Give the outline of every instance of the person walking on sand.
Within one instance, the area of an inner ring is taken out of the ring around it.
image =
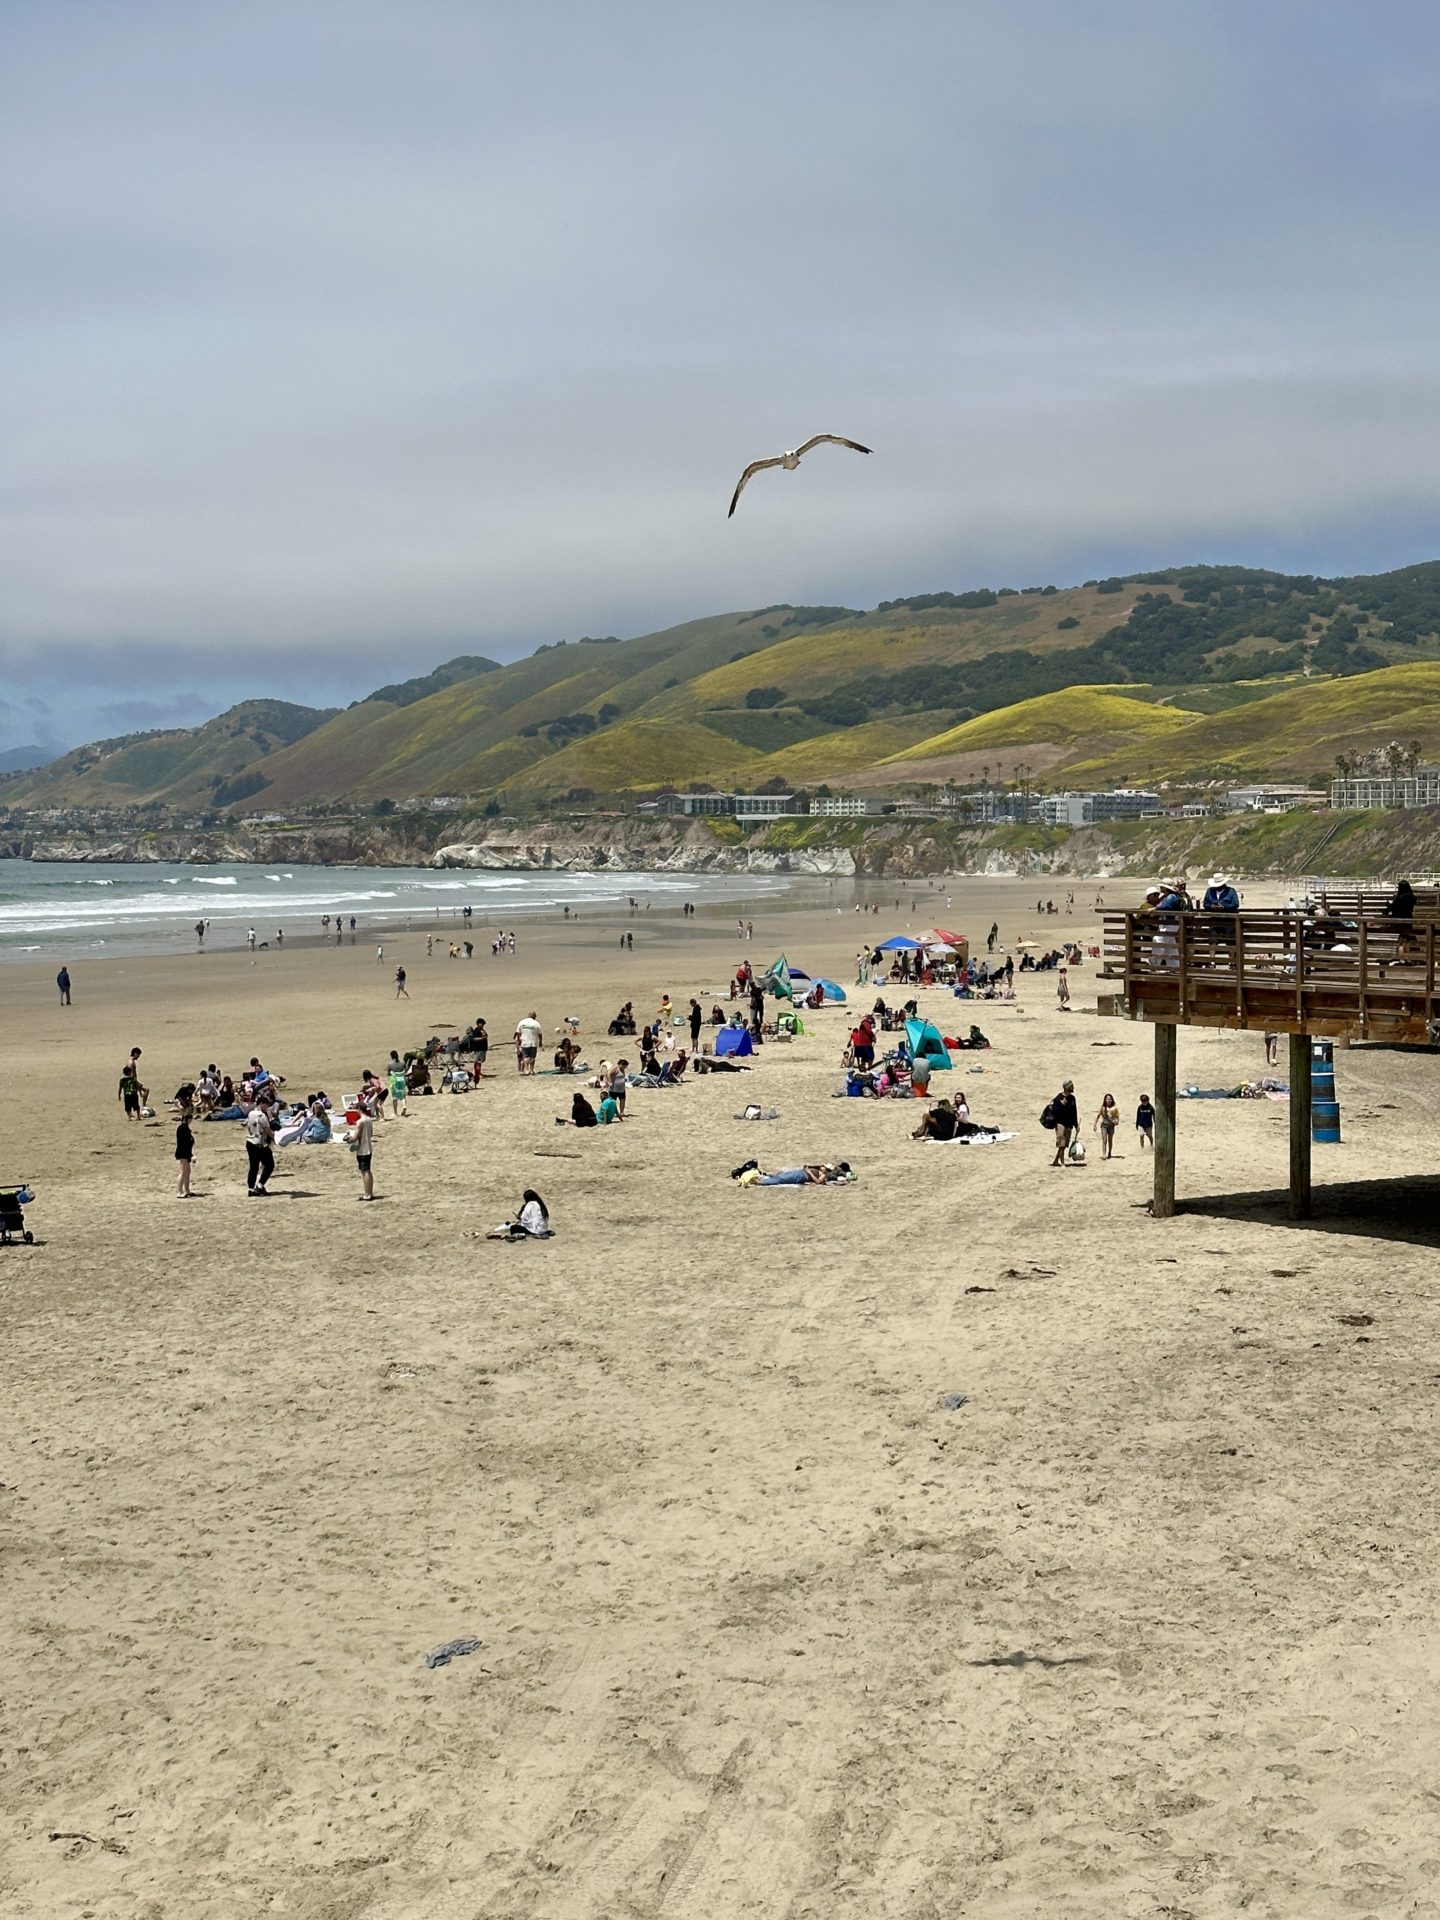
[[[177,1122],[174,1155],[177,1166],[178,1181],[177,1192],[178,1197],[191,1197],[191,1180],[194,1152],[194,1136],[188,1112],[182,1112]]]
[[[395,975],[395,998],[409,998],[406,982],[407,978],[406,971],[403,965],[397,968]]]
[[[1279,1033],[1275,1031],[1264,1032],[1265,1062],[1268,1067],[1278,1066]]]
[[[117,1096],[121,1104],[127,1120],[141,1121],[142,1091],[138,1076],[137,1060],[133,1056],[123,1069],[119,1080]]]
[[[1066,1012],[1070,1011],[1070,992],[1068,970],[1064,965],[1058,970],[1057,987],[1057,998],[1060,1010]]]
[[[374,1119],[368,1111],[362,1108],[358,1119],[354,1124],[349,1143],[354,1153],[357,1170],[360,1176],[362,1191],[359,1197],[361,1201],[374,1201],[373,1175],[372,1171]]]
[[[57,974],[56,979],[60,1003],[63,1007],[71,1005],[71,978],[67,966],[62,965]]]
[[[1078,1111],[1073,1082],[1067,1079],[1051,1104],[1051,1115],[1057,1149],[1051,1165],[1057,1167],[1066,1165],[1066,1152],[1078,1129]]]
[[[530,1077],[534,1075],[537,1056],[543,1041],[543,1030],[533,1009],[528,1016],[522,1016],[517,1023],[514,1033],[514,1041],[516,1052],[517,1070],[522,1077]]]
[[[1119,1119],[1119,1110],[1113,1094],[1107,1092],[1103,1097],[1101,1105],[1097,1113],[1093,1130],[1100,1131],[1102,1144],[1102,1160],[1109,1160],[1113,1155],[1113,1142]]]
[[[1142,1093],[1138,1104],[1135,1123],[1142,1150],[1147,1147],[1154,1149],[1154,1138],[1155,1111],[1148,1093]]]
[[[384,959],[384,953],[383,944],[378,944],[376,950],[376,964],[382,964]]]
[[[269,1113],[264,1105],[257,1103],[250,1111],[245,1124],[247,1159],[247,1190],[251,1197],[267,1197],[268,1181],[274,1169],[273,1128]]]
[[[256,930],[252,927],[248,930],[247,937],[247,944],[249,949],[252,953],[256,950],[257,940]]]

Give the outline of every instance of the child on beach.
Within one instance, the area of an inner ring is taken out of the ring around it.
[[[177,1166],[178,1180],[177,1197],[191,1197],[191,1179],[194,1149],[194,1136],[187,1113],[182,1113],[177,1123],[174,1156]]]
[[[1102,1159],[1107,1160],[1113,1156],[1113,1143],[1119,1120],[1119,1110],[1113,1094],[1107,1092],[1103,1098],[1092,1130],[1099,1130],[1102,1141]]]
[[[1142,1149],[1148,1146],[1153,1150],[1154,1143],[1153,1134],[1155,1115],[1150,1097],[1147,1093],[1140,1096],[1135,1122]]]

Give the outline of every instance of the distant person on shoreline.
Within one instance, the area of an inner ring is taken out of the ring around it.
[[[71,1006],[71,978],[67,966],[62,965],[57,974],[56,981],[61,1006]]]

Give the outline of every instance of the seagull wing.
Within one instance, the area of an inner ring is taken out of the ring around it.
[[[777,456],[770,458],[757,460],[749,464],[743,472],[734,492],[727,517],[733,517],[741,494],[747,484],[754,474],[764,469],[783,465],[783,456]]]
[[[871,453],[871,449],[843,436],[822,433],[811,437],[795,450],[798,457],[802,457],[819,444],[834,444],[865,454]]]

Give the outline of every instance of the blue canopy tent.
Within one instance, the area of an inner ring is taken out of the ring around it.
[[[918,940],[908,936],[896,935],[880,943],[877,950],[881,952],[903,950],[916,951],[921,949],[922,943]]]
[[[912,1058],[925,1056],[934,1070],[951,1069],[952,1063],[939,1030],[930,1021],[921,1019],[908,1019],[905,1024],[906,1038]]]
[[[749,1056],[754,1052],[750,1034],[747,1029],[729,1026],[717,1030],[714,1045],[714,1052],[717,1057],[734,1056]]]

